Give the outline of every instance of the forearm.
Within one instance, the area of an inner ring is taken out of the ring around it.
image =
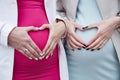
[[[15,29],[15,26],[7,24],[6,23],[0,22],[0,45],[7,46],[8,46],[8,38],[9,34],[13,29],[14,27]]]
[[[116,28],[120,28],[120,17],[115,17],[113,18],[116,25]]]
[[[61,25],[61,27],[63,31],[64,32],[62,37],[60,38],[65,38],[67,33],[67,27],[65,21],[61,19],[56,19],[57,24]]]

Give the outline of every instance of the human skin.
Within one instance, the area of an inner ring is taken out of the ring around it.
[[[82,47],[87,49],[88,51],[89,49],[93,51],[96,50],[100,50],[107,42],[111,37],[115,29],[117,29],[120,25],[120,17],[114,17],[104,20],[101,21],[93,24],[91,24],[83,28],[82,29],[80,25],[78,26],[80,26],[79,30],[87,30],[91,29],[96,28],[98,29],[96,34],[95,35],[88,43],[89,44],[85,44],[80,37],[78,37],[76,33],[75,32],[76,25],[75,27],[73,24],[77,24],[77,23],[69,21],[68,20],[67,24],[71,24],[68,30],[68,35],[67,33],[66,41],[70,49],[73,49],[71,50],[82,48]],[[84,44],[87,46],[85,47],[81,46],[78,44]],[[74,37],[76,36],[77,38],[80,38],[76,40]]]

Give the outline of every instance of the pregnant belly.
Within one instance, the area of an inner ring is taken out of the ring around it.
[[[56,46],[55,50],[54,48],[53,56],[52,56],[47,59],[39,60],[40,61],[30,60],[23,55],[19,52],[16,49],[15,52],[15,69],[21,69],[16,71],[27,71],[27,70],[29,71],[31,69],[36,69],[34,68],[38,69],[38,68],[42,70],[42,69],[47,68],[49,67],[47,66],[53,65],[53,66],[57,65],[58,61],[58,46]],[[19,9],[18,10],[18,26],[22,27],[25,26],[29,26],[27,27],[32,26],[39,27],[43,25],[44,24],[48,24],[47,16],[44,14],[46,14],[45,11],[44,12],[41,8],[25,9],[21,8]],[[38,31],[31,31],[30,30],[29,35],[36,45],[42,50],[43,50],[47,42],[49,35],[49,31],[47,28],[46,30]],[[23,68],[18,68],[21,67]]]
[[[56,66],[58,63],[58,47],[57,45],[53,53],[53,56],[52,56],[47,59],[39,60],[40,61],[30,60],[20,53],[19,51],[15,50],[15,69],[18,69],[15,71],[26,71],[27,72],[32,69],[33,70],[35,70],[39,68],[40,70],[45,69],[46,70],[47,68],[47,70],[51,68],[47,66],[55,67],[56,67]],[[49,31],[47,30],[42,30],[44,31],[39,31],[35,32],[31,31],[33,32],[29,32],[29,35],[31,38],[40,49],[43,50],[47,42],[49,34]]]
[[[43,50],[47,42],[49,34],[48,29],[44,30],[35,32],[31,31],[33,32],[29,32],[29,34],[31,38],[41,50]]]
[[[69,65],[70,78],[71,80],[76,78],[83,80],[81,79],[88,80],[110,80],[108,79],[115,80],[119,80],[119,78],[120,78],[118,74],[120,73],[119,71],[119,69],[120,71],[118,58],[112,41],[111,38],[104,46],[102,49],[93,51],[84,49],[78,50],[73,51],[68,48],[68,46],[65,46],[67,55],[68,67]],[[85,41],[85,43],[88,43],[96,33],[97,30],[93,29],[91,30],[89,30],[84,32],[77,30],[76,32],[79,37]],[[86,76],[87,73],[90,73],[87,77]],[[103,75],[100,75],[101,74]]]
[[[110,58],[109,57],[115,58],[114,57],[116,56],[116,52],[112,41],[111,39],[109,40],[108,41],[104,46],[104,47],[101,48],[103,49],[93,51],[84,49],[80,50],[71,51],[66,45],[66,49],[67,53],[69,56],[67,57],[72,58],[72,60],[74,56],[74,59],[80,59],[77,61],[86,61],[85,64],[86,62],[91,63],[91,60],[93,62],[97,61],[95,62],[99,61],[98,62],[102,59],[103,60],[107,59],[109,61]],[[84,31],[81,31],[77,30],[76,32],[79,37],[80,38],[87,44],[94,36],[96,34],[97,30],[95,29],[91,29],[93,30],[89,30],[82,32]],[[70,56],[71,56],[73,57],[68,57]]]
[[[47,29],[40,31],[32,31],[28,33],[30,37],[33,41],[39,48],[41,51],[43,50],[46,45],[46,44],[48,40],[49,34],[49,30]],[[54,50],[54,53],[59,53],[57,52],[58,50],[58,44]],[[19,53],[22,54],[16,50],[15,54],[16,53]]]

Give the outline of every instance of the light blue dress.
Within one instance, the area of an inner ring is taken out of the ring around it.
[[[102,49],[98,51],[98,50],[93,51],[87,50],[84,49],[80,50],[71,51],[67,46],[66,44],[65,48],[67,53],[68,66],[69,70],[69,74],[70,80],[120,80],[120,66],[119,64],[117,55],[113,44],[111,38],[107,43]],[[99,22],[102,18],[99,9],[97,5],[96,0],[80,0],[78,4],[78,7],[76,17],[76,22],[82,25],[82,26],[86,26],[92,23]],[[93,30],[88,30],[83,32],[78,30],[76,32],[81,39],[84,39],[82,40],[86,42],[84,43],[88,43],[88,42],[95,34],[97,30],[98,29],[91,29]]]

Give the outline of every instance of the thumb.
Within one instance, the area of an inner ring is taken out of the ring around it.
[[[38,31],[39,29],[39,28],[32,26],[28,27],[23,28],[28,32],[31,31]]]
[[[76,23],[75,22],[75,27],[80,30],[83,30],[82,26]]]
[[[96,24],[93,24],[89,25],[85,27],[81,28],[84,30],[92,29],[93,28],[97,28],[98,25]]]
[[[49,24],[46,24],[42,25],[39,29],[39,30],[43,30],[47,28],[50,28],[50,25]]]

